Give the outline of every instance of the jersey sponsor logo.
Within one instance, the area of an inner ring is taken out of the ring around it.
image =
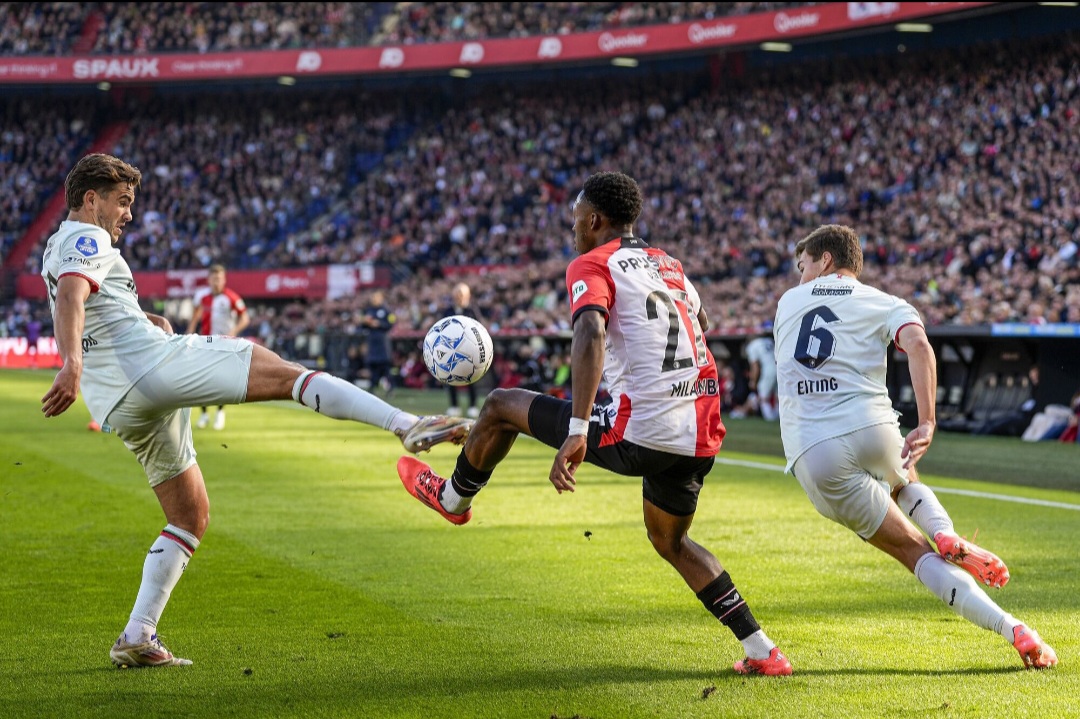
[[[841,288],[819,287],[813,287],[811,293],[814,296],[844,296],[851,295],[853,291],[853,288]]]
[[[829,393],[837,391],[839,384],[835,377],[829,377],[824,379],[808,380],[804,380],[797,382],[797,392],[800,396],[805,395]]]
[[[87,267],[97,267],[101,264],[93,262],[83,257],[75,256],[64,257],[61,263],[62,265],[71,264],[78,264]]]
[[[98,341],[90,335],[88,335],[82,339],[82,350],[84,354],[88,353],[92,347],[96,347],[98,345]]]
[[[98,246],[95,239],[87,236],[80,236],[75,243],[75,249],[87,258],[98,253]]]
[[[670,393],[670,397],[715,396],[719,395],[719,382],[714,378],[705,378],[694,381],[688,380],[681,382],[672,383]]]
[[[572,289],[572,302],[576,302],[587,290],[587,284],[582,279],[573,284]]]

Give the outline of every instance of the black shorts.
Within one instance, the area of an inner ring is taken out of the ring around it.
[[[715,457],[693,457],[669,453],[622,441],[600,446],[606,423],[591,421],[588,429],[586,461],[620,475],[643,476],[643,498],[666,512],[678,516],[688,516],[695,513],[698,498],[704,479],[714,464]],[[530,434],[545,444],[556,449],[560,448],[568,435],[569,420],[572,414],[572,402],[541,394],[534,400],[529,410]],[[596,405],[593,413],[606,417],[605,409]]]

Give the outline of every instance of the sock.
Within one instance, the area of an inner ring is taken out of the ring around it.
[[[149,641],[154,634],[161,615],[175,586],[200,542],[194,535],[170,524],[166,526],[150,549],[144,562],[142,582],[124,634],[127,642],[137,644]]]
[[[322,372],[311,371],[300,375],[294,384],[292,392],[293,399],[319,413],[335,419],[347,419],[368,424],[392,431],[406,431],[418,420],[417,416],[398,409],[350,383]]]
[[[979,627],[997,632],[1009,642],[1013,642],[1012,629],[1021,622],[995,604],[969,574],[960,568],[949,563],[935,553],[927,553],[918,560],[914,571],[916,578],[958,614]]]
[[[910,519],[932,539],[939,532],[954,534],[954,530],[952,520],[932,490],[920,482],[913,482],[908,484],[900,490],[897,496],[897,504]]]
[[[775,646],[762,631],[745,601],[734,585],[727,571],[725,571],[697,594],[698,598],[709,611],[728,627],[742,644],[750,659],[767,659],[771,650]]]
[[[456,466],[449,482],[445,483],[440,498],[441,505],[449,512],[457,514],[464,513],[470,506],[475,495],[487,484],[492,472],[480,470],[474,467],[468,460],[463,449],[459,454]]]

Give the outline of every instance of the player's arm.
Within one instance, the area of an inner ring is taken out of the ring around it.
[[[585,310],[575,319],[571,353],[572,409],[572,419],[589,421],[603,371],[606,331],[604,314],[596,310]],[[587,435],[572,435],[567,437],[557,454],[549,477],[558,492],[573,491],[575,483],[574,474],[578,466],[584,461],[587,444]]]
[[[239,312],[235,323],[230,334],[237,337],[250,325],[250,315],[245,308],[243,311]]]
[[[192,316],[187,328],[187,334],[195,333],[196,329],[201,321],[203,316],[204,309],[201,303],[196,303],[196,304],[193,310]]]
[[[913,467],[926,452],[932,440],[936,426],[936,402],[937,378],[936,355],[922,326],[912,323],[901,328],[897,336],[898,345],[907,355],[910,376],[918,410],[919,426],[906,436],[901,455],[906,459],[904,467]]]
[[[168,319],[161,315],[145,312],[147,319],[153,324],[161,329],[168,334],[173,334],[174,331],[170,321]]]
[[[42,399],[42,411],[46,417],[57,416],[67,410],[76,401],[83,367],[82,336],[85,324],[85,302],[91,293],[91,284],[85,277],[70,274],[59,277],[56,287],[54,330],[58,353],[63,364],[49,390]]]

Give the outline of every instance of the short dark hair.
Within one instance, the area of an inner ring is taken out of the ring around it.
[[[581,197],[602,215],[606,216],[613,225],[619,226],[633,224],[641,214],[643,205],[643,196],[640,188],[634,179],[622,173],[616,172],[600,172],[590,176],[584,183]]]
[[[86,192],[94,190],[101,194],[107,194],[121,184],[136,188],[140,185],[142,174],[137,168],[111,155],[97,153],[87,155],[80,159],[68,175],[65,182],[66,205],[69,210],[79,210],[83,205]]]
[[[796,258],[805,251],[815,261],[821,258],[824,252],[828,251],[832,256],[837,268],[851,270],[858,278],[863,270],[863,256],[860,239],[856,232],[851,227],[840,225],[822,225],[796,244],[794,253]]]

